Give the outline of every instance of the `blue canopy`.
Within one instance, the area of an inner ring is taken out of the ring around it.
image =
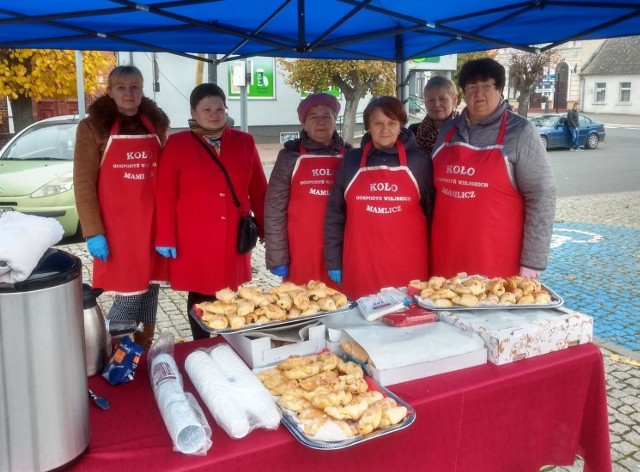
[[[511,47],[534,52],[541,43],[547,48],[572,40],[607,38],[640,34],[640,0],[616,1],[586,0],[481,1],[467,0],[190,0],[161,1],[144,0],[140,3],[126,0],[71,0],[45,1],[24,0],[4,3],[11,6],[0,8],[0,49],[17,48],[40,48],[123,51],[164,51],[191,56],[187,53],[221,53],[223,61],[235,57],[266,56],[347,59],[372,59],[399,62],[416,57],[426,57],[498,48]]]

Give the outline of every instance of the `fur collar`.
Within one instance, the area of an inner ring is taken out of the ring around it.
[[[88,119],[101,133],[105,134],[109,133],[114,122],[117,118],[118,114],[117,108],[114,101],[107,95],[103,95],[96,100],[88,109]],[[147,117],[154,126],[159,136],[165,136],[169,126],[169,119],[162,109],[157,106],[154,101],[146,97],[142,97],[142,101],[138,111]]]

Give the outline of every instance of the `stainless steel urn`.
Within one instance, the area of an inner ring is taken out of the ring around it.
[[[67,465],[87,449],[90,440],[89,409],[84,336],[81,263],[77,257],[56,249],[49,249],[27,280],[13,284],[0,284],[0,471],[47,471]]]
[[[102,289],[95,289],[87,284],[83,284],[83,311],[85,342],[86,363],[87,375],[90,376],[101,373],[111,354],[111,345],[106,328],[106,324],[103,313],[98,304],[96,298],[102,293]]]

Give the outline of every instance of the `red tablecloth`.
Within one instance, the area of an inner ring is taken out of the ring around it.
[[[89,387],[108,398],[112,407],[105,412],[92,405],[90,416],[92,436],[88,452],[75,463],[73,471],[155,470],[224,472],[229,471],[379,471],[383,470],[457,472],[517,472],[538,471],[543,465],[572,465],[576,453],[585,459],[585,471],[598,472],[611,471],[610,443],[604,370],[601,352],[594,344],[587,344],[502,366],[485,365],[392,386],[391,390],[416,409],[416,421],[406,429],[344,449],[332,451],[318,451],[302,445],[282,426],[276,431],[255,430],[242,440],[231,439],[214,421],[202,403],[213,431],[213,445],[206,456],[188,456],[174,451],[154,398],[147,373],[146,356],[142,358],[134,381],[114,388],[98,375],[89,379]],[[218,338],[176,345],[174,357],[182,370],[186,356],[195,349],[223,341]],[[198,396],[187,375],[183,373],[186,390]]]

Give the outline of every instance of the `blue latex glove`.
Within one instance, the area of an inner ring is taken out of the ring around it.
[[[276,267],[272,269],[270,269],[270,272],[277,276],[279,276],[285,279],[288,277],[289,271],[288,266],[289,265],[285,264]]]
[[[105,236],[102,234],[97,234],[99,235],[92,236],[87,239],[87,247],[89,252],[91,256],[100,260],[106,262],[109,254],[109,250]]]
[[[159,254],[166,258],[171,258],[175,259],[176,257],[176,248],[174,247],[162,247],[156,246],[155,249]]]
[[[334,269],[332,270],[328,270],[328,272],[330,279],[340,286],[341,285],[342,277],[342,270],[340,269]]]

